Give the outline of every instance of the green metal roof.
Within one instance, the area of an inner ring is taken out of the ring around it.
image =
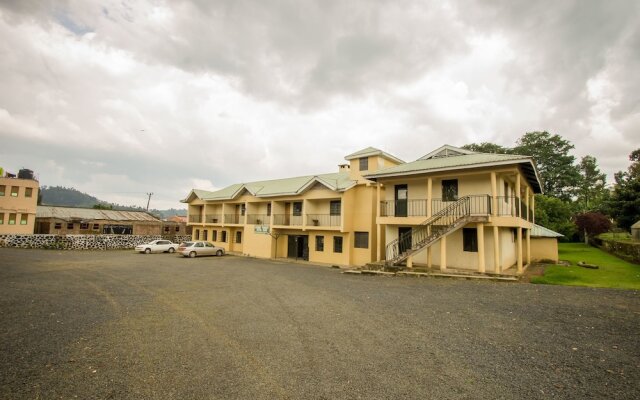
[[[312,186],[317,183],[321,184],[333,191],[344,191],[356,185],[357,181],[351,179],[348,172],[332,173],[327,174],[303,176],[281,179],[234,184],[220,190],[213,192],[203,191],[195,189],[191,192],[183,202],[187,202],[191,200],[192,196],[196,196],[202,200],[229,200],[237,197],[242,194],[245,190],[257,197],[270,197],[292,195],[296,195],[301,193]]]
[[[350,160],[358,158],[374,156],[381,156],[401,164],[405,163],[404,161],[390,154],[376,148],[372,147],[368,147],[366,148],[346,156],[344,160]]]
[[[531,236],[534,237],[543,237],[554,238],[563,237],[565,236],[561,234],[539,225],[535,224],[534,224],[531,231]]]
[[[498,154],[488,153],[474,153],[472,154],[454,155],[450,156],[422,159],[400,165],[378,170],[373,173],[363,176],[367,179],[376,180],[380,178],[411,175],[442,171],[484,167],[509,164],[522,164],[526,178],[532,186],[536,193],[541,193],[541,187],[537,172],[534,165],[531,157],[519,155]]]

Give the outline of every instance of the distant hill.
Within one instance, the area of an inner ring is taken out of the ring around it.
[[[85,193],[79,191],[74,188],[69,188],[58,186],[51,187],[47,186],[40,187],[39,204],[45,205],[92,208],[110,209],[124,211],[146,211],[141,207],[126,206],[107,202]],[[162,210],[152,209],[148,211],[160,218],[165,218],[176,215],[186,216],[186,210],[174,209]]]

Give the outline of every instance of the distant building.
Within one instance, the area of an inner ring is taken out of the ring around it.
[[[631,234],[633,239],[636,240],[640,240],[640,221],[637,221],[636,223],[631,226]]]
[[[34,230],[39,184],[32,171],[27,169],[21,169],[18,174],[4,173],[0,177],[0,234],[32,234]]]
[[[565,236],[540,225],[534,224],[531,231],[531,257],[533,261],[551,261],[557,264],[558,260],[558,238]]]
[[[163,235],[163,222],[147,212],[141,211],[122,211],[52,206],[37,206],[35,233],[44,234],[121,234],[144,235]],[[174,226],[170,235],[176,235]]]

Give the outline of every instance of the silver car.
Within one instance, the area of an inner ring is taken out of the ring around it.
[[[181,244],[178,249],[179,253],[186,257],[195,258],[193,257],[211,255],[220,256],[224,255],[224,249],[220,247],[215,246],[209,242],[201,241],[194,241],[190,242],[185,242]]]
[[[139,245],[135,247],[135,251],[138,252],[147,254],[152,253],[158,253],[165,252],[174,253],[178,249],[179,245],[168,240],[155,240],[145,244]]]

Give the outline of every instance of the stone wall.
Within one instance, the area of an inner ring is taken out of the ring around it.
[[[614,240],[603,240],[599,238],[594,238],[590,243],[618,257],[637,264],[640,264],[640,243],[618,241]]]
[[[165,236],[157,235],[113,235],[109,234],[99,235],[65,235],[43,234],[21,235],[5,234],[0,236],[0,247],[40,248],[45,249],[76,250],[100,250],[133,249],[136,245],[147,243],[153,240],[162,239],[171,240],[177,243],[190,240],[190,236],[180,235],[182,236],[174,235]]]

